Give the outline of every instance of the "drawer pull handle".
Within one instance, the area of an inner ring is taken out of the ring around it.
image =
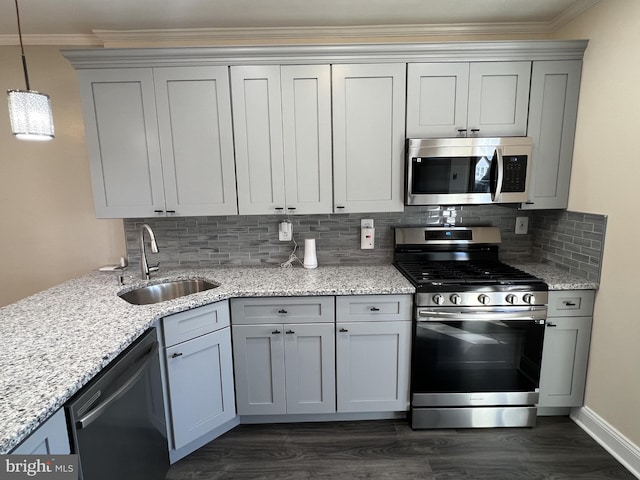
[[[278,313],[281,314],[286,314],[288,313],[287,310],[283,309],[278,310]]]
[[[284,333],[289,334],[294,334],[295,332],[291,330],[288,330]]]
[[[572,301],[564,301],[565,306],[571,307],[575,307],[576,305],[576,303]]]
[[[546,326],[549,327],[557,327],[557,324],[551,323],[547,323]]]
[[[372,312],[378,312],[381,310],[377,307],[371,307],[370,310]]]
[[[281,334],[281,331],[277,330],[273,330],[275,331],[272,331],[272,334],[276,335],[277,334]]]
[[[171,358],[175,358],[179,357],[183,355],[184,354],[180,352],[176,352],[171,355]]]
[[[339,330],[339,332],[344,333],[348,332],[348,329],[342,328]]]

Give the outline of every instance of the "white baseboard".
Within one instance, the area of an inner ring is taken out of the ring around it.
[[[640,480],[640,448],[633,443],[607,422],[588,407],[573,408],[569,417],[613,456],[636,477]]]

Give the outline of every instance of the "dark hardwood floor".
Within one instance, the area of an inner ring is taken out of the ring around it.
[[[241,425],[172,466],[165,480],[219,479],[250,480],[328,479],[337,480],[368,479],[410,479],[443,480],[447,479],[506,480],[536,479],[545,480],[595,480],[616,479],[635,480],[634,476],[567,417],[540,417],[535,428],[437,430],[412,431],[405,420],[255,425]]]

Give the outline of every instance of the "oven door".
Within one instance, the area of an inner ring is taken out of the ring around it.
[[[412,394],[412,406],[533,405],[537,402],[546,313],[546,306],[535,307],[477,308],[418,308],[413,349]]]

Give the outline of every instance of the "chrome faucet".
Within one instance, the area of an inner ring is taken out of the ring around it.
[[[144,224],[140,227],[139,236],[139,241],[141,256],[141,265],[142,279],[149,280],[151,272],[155,272],[159,270],[159,263],[154,266],[149,267],[146,256],[144,237],[145,230],[148,234],[152,253],[158,253],[159,250],[157,244],[154,233],[150,226],[148,224]]]

